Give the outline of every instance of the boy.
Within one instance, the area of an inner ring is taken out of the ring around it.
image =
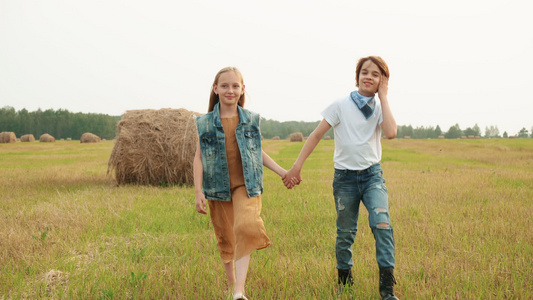
[[[369,223],[376,241],[376,257],[380,272],[379,290],[382,298],[387,300],[398,299],[393,293],[393,286],[396,282],[393,272],[395,265],[393,232],[390,220],[387,190],[385,186],[380,162],[382,151],[380,138],[383,130],[385,138],[394,139],[397,133],[397,126],[388,103],[387,97],[389,73],[387,64],[379,56],[370,56],[359,59],[356,69],[356,84],[358,90],[328,106],[321,114],[324,118],[308,138],[291,170],[282,178],[287,188],[292,188],[295,182],[301,182],[301,170],[306,159],[312,152],[325,133],[332,127],[334,128],[335,146],[334,162],[335,170],[333,189],[337,214],[337,225],[336,252],[339,286],[353,285],[352,266],[352,246],[356,236],[360,202],[364,204],[369,212]],[[378,92],[379,103],[374,97]]]

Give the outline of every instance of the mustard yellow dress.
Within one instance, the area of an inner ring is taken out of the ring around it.
[[[223,262],[227,263],[233,260],[237,260],[242,257],[249,254],[254,250],[258,250],[268,247],[271,243],[266,233],[263,220],[260,216],[262,205],[260,196],[249,198],[246,190],[241,157],[235,134],[235,130],[239,122],[239,115],[229,118],[221,118],[225,134],[225,138],[226,156],[228,164],[230,180],[231,201],[224,201],[208,200],[210,215],[214,229],[217,241],[217,245]]]

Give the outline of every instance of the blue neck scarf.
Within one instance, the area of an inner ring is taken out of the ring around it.
[[[370,97],[367,97],[362,95],[357,92],[359,91],[353,91],[350,95],[351,98],[356,105],[363,114],[367,120],[374,114],[375,105],[375,101],[374,96]]]

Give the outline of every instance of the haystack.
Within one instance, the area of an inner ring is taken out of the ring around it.
[[[92,133],[87,132],[83,134],[82,135],[80,139],[80,143],[97,143],[101,141],[101,138],[96,135]]]
[[[26,134],[20,137],[21,142],[34,142],[35,140],[35,138],[33,134]]]
[[[39,141],[42,142],[55,142],[55,138],[49,134],[48,133],[44,133],[46,134],[41,135]]]
[[[293,142],[302,142],[304,139],[303,134],[300,132],[294,132],[296,133],[291,133],[290,136],[290,141]]]
[[[198,138],[195,117],[201,114],[183,109],[163,109],[159,110],[132,110],[125,113],[117,126],[118,133],[115,142],[108,164],[108,173],[114,171],[115,179],[118,185],[132,183],[157,185],[164,184],[193,184],[193,162]]]
[[[279,136],[276,136],[272,137],[272,140],[280,140],[280,137]]]
[[[13,132],[1,132],[0,135],[0,143],[12,143],[16,142],[17,139],[15,133]]]

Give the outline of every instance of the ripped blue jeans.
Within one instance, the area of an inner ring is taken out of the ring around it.
[[[337,215],[336,227],[337,225],[336,249],[337,269],[347,270],[353,266],[352,255],[352,249],[357,231],[360,203],[362,202],[369,212],[369,224],[375,239],[376,255],[377,263],[380,268],[394,268],[395,264],[394,252],[395,254],[393,231],[390,220],[387,189],[385,185],[385,181],[382,176],[383,171],[379,163],[364,170],[343,170],[335,169],[333,185],[333,190]]]

